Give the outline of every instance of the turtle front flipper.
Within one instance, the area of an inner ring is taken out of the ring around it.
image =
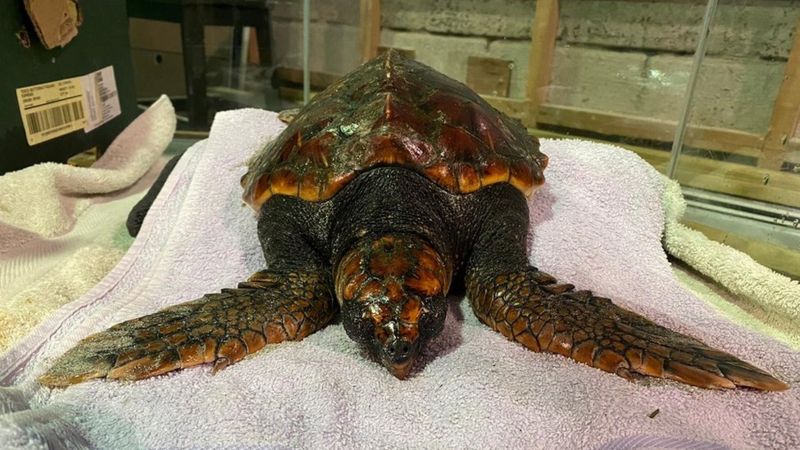
[[[323,273],[295,271],[282,273],[263,271],[255,274],[236,289],[225,289],[220,293],[208,294],[197,300],[170,307],[150,315],[120,323],[102,332],[87,337],[56,360],[54,364],[39,380],[41,384],[53,387],[65,386],[96,378],[136,380],[206,363],[213,363],[215,372],[261,349],[266,345],[291,340],[300,340],[327,325],[335,315],[338,307],[333,297],[330,276]]]
[[[745,386],[761,390],[776,391],[788,389],[788,385],[760,369],[729,354],[709,347],[697,339],[664,328],[635,313],[617,306],[607,299],[595,296],[589,291],[575,291],[572,285],[556,283],[554,278],[529,266],[521,270],[495,274],[472,271],[468,276],[467,289],[475,313],[480,320],[509,339],[519,343],[531,350],[561,354],[584,364],[631,379],[637,374],[667,378],[703,388],[727,389]]]

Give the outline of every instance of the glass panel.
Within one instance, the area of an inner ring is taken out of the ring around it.
[[[322,90],[338,78],[355,68],[361,63],[360,50],[358,1],[336,1],[310,0],[309,55],[310,87],[313,94]],[[285,102],[302,102],[303,55],[302,50],[303,26],[303,0],[280,0],[274,2],[273,20],[276,48],[276,65],[273,80],[278,87],[280,99]]]
[[[674,176],[684,187],[689,207],[685,216],[687,223],[714,238],[746,252],[763,264],[796,279],[800,277],[800,173],[793,138],[796,128],[795,121],[800,111],[800,95],[793,95],[791,91],[800,88],[787,63],[796,39],[794,35],[800,16],[800,10],[787,4],[758,3],[742,5],[738,2],[720,2],[710,31],[708,51],[701,65],[685,139]],[[675,61],[671,66],[686,77],[691,69],[689,62]]]
[[[521,99],[525,98],[530,50],[531,26],[535,9],[532,2],[517,1],[497,3],[475,0],[457,2],[406,0],[381,2],[382,21],[381,45],[405,51],[420,61],[455,79],[465,83],[481,94],[495,97]]]
[[[539,129],[557,133],[603,140],[625,145],[663,171],[665,167],[673,136],[673,127],[681,108],[681,100],[686,89],[687,75],[675,65],[675,60],[691,61],[690,51],[694,46],[703,11],[702,6],[689,5],[676,12],[673,2],[631,1],[604,1],[564,0],[558,2],[559,8],[557,35],[550,82],[536,121]]]
[[[179,116],[179,130],[207,131],[216,111],[242,107],[256,107],[278,110],[293,106],[294,102],[281,99],[273,82],[274,67],[284,64],[300,52],[302,33],[287,35],[281,40],[276,39],[276,23],[270,12],[275,11],[285,16],[301,17],[302,7],[298,2],[286,1],[241,0],[212,2],[182,2],[174,0],[127,0],[131,53],[133,61],[137,100],[144,107],[163,93],[171,97]]]
[[[450,2],[424,0],[376,1],[380,11],[380,30],[377,52],[393,48],[428,65],[449,76],[467,84],[480,93],[493,97],[523,100],[526,96],[527,70],[530,51],[530,35],[534,9],[532,2],[522,1],[508,2],[501,8],[481,0]],[[362,27],[368,27],[369,14],[360,20],[359,2],[349,0],[313,0],[311,10],[311,53],[312,89],[318,90],[337,78],[357,67],[362,61]],[[277,22],[289,19],[281,16],[275,8],[276,33],[287,25]]]

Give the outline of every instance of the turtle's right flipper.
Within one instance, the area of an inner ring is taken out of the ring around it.
[[[136,380],[206,363],[214,363],[214,372],[259,350],[266,345],[289,340],[300,340],[327,325],[335,315],[337,307],[328,275],[301,272],[281,273],[261,271],[235,289],[225,289],[220,293],[206,295],[200,299],[170,307],[150,315],[120,323],[107,330],[87,337],[56,360],[52,367],[38,379],[41,384],[53,387],[65,386],[96,378]]]
[[[704,388],[719,389],[746,387],[770,391],[786,390],[789,386],[764,371],[727,353],[711,348],[698,340],[660,326],[637,314],[613,304],[610,300],[594,296],[590,291],[575,291],[570,284],[557,284],[555,278],[531,267],[522,270],[490,275],[474,271],[468,276],[467,289],[475,313],[481,321],[508,338],[521,344],[531,350],[561,354],[579,362],[632,380],[635,374],[667,378]]]

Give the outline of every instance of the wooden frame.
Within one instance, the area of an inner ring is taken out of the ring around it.
[[[687,146],[735,154],[757,159],[757,167],[717,161],[685,155],[681,157],[678,181],[686,185],[800,208],[800,176],[780,171],[783,163],[800,164],[800,136],[794,137],[800,114],[800,20],[795,29],[793,45],[786,65],[784,77],[775,102],[768,132],[762,135],[731,129],[692,125],[687,130],[685,141]],[[545,125],[582,130],[609,136],[623,136],[671,143],[676,122],[547,103],[547,92],[551,75],[559,21],[557,0],[537,0],[536,14],[531,32],[532,45],[526,90],[527,98],[522,100],[487,98],[497,108],[520,119],[530,126]],[[665,152],[639,147],[638,153],[662,171],[669,155]],[[521,111],[528,111],[529,117],[520,117]]]
[[[547,104],[547,89],[551,76],[559,22],[558,9],[558,0],[537,0],[534,20],[531,32],[531,46],[528,83],[526,89],[527,108],[531,116],[521,119],[530,126],[541,124],[584,130],[607,135],[618,135],[667,142],[673,140],[675,122],[553,104]],[[692,147],[703,148],[757,158],[759,167],[779,171],[784,161],[800,163],[800,151],[792,152],[793,134],[796,129],[800,112],[800,20],[795,29],[793,45],[786,67],[783,81],[776,99],[768,132],[763,136],[732,129],[702,126],[689,126],[684,144]],[[517,112],[521,108],[517,104],[511,111]],[[497,102],[509,107],[508,102]]]
[[[360,0],[360,38],[362,63],[367,61],[377,56],[380,42],[380,31],[381,13],[380,0]]]
[[[540,113],[539,106],[547,100],[549,86],[551,80],[553,63],[559,20],[559,0],[537,0],[535,14],[531,32],[531,45],[529,59],[529,66],[526,90],[526,94],[529,104],[527,118],[522,122],[529,126],[535,126]]]
[[[779,170],[784,160],[784,156],[788,150],[788,142],[795,132],[800,112],[800,20],[795,28],[793,44],[784,72],[784,77],[775,102],[769,128],[764,138],[761,157],[759,161],[759,167]]]

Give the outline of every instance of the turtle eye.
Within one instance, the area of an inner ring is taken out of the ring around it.
[[[424,304],[420,309],[419,326],[421,336],[426,339],[432,338],[440,333],[444,326],[447,310],[447,303],[445,297],[433,297],[425,299]]]
[[[374,335],[375,324],[367,308],[357,302],[350,301],[342,303],[341,316],[343,326],[348,336],[355,341],[364,344],[369,343]]]

